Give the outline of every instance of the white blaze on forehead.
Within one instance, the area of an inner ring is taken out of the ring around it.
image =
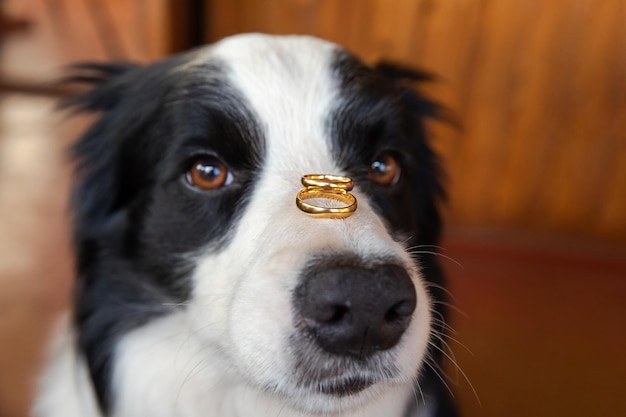
[[[212,56],[227,63],[229,82],[242,93],[263,128],[265,135],[265,167],[272,167],[272,171],[281,171],[281,177],[292,182],[304,174],[313,172],[336,173],[337,169],[330,152],[330,139],[325,125],[336,99],[337,83],[332,74],[332,59],[338,47],[331,43],[305,36],[290,36],[278,37],[255,34],[248,34],[225,39],[214,46]]]

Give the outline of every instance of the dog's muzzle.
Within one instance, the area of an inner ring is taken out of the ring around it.
[[[301,281],[295,290],[294,305],[304,324],[304,330],[312,334],[316,344],[328,353],[364,359],[377,352],[390,349],[396,345],[409,325],[417,303],[415,288],[406,270],[398,265],[386,264],[374,267],[331,265],[320,261],[317,266],[307,269],[301,277]]]

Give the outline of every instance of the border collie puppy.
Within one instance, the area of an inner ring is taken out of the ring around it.
[[[384,66],[371,69],[341,47],[309,36],[240,35],[146,66],[126,64],[94,64],[79,66],[74,80],[89,82],[93,87],[70,103],[101,116],[75,145],[76,183],[73,198],[78,279],[72,313],[60,324],[39,389],[34,414],[41,417],[220,417],[361,416],[365,417],[454,416],[455,411],[437,371],[442,354],[442,275],[432,250],[441,229],[437,206],[442,195],[436,158],[425,136],[423,118],[436,116],[438,107],[406,87],[406,78],[422,78],[419,74]],[[295,204],[306,173],[348,177],[353,189],[336,182],[308,187],[321,211],[344,204],[333,200],[328,186],[340,187],[335,196],[355,198],[359,207],[348,218],[310,217]]]

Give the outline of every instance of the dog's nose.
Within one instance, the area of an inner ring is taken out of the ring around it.
[[[415,288],[405,269],[395,265],[384,265],[374,268],[367,268],[344,266],[337,266],[309,270],[303,277],[295,292],[295,305],[320,347],[329,353],[365,358],[376,352],[389,349],[396,345],[409,324],[417,303]]]

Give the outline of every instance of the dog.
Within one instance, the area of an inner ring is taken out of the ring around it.
[[[197,417],[328,416],[455,417],[455,405],[439,373],[443,352],[445,304],[443,276],[434,251],[442,228],[438,207],[444,194],[438,161],[426,135],[423,120],[439,115],[439,106],[413,90],[411,82],[425,78],[423,74],[384,64],[371,68],[340,46],[311,37],[243,34],[144,66],[125,63],[76,65],[71,81],[87,82],[92,86],[67,104],[100,116],[72,148],[76,167],[72,200],[77,277],[73,311],[58,325],[32,413],[40,417]],[[315,207],[319,214],[305,212],[304,205]]]

